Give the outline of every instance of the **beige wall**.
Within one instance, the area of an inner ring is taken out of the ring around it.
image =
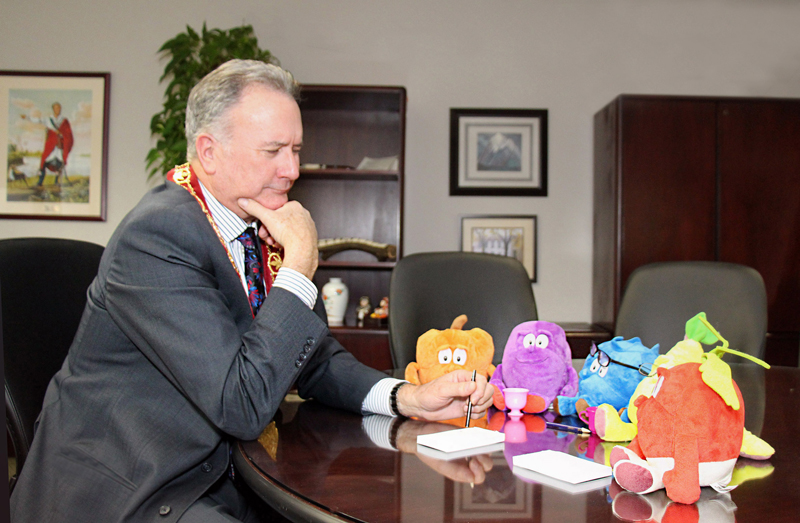
[[[111,90],[109,146],[108,219],[107,223],[0,219],[0,238],[22,236],[60,236],[106,243],[118,223],[148,189],[143,160],[150,146],[149,120],[160,108],[164,88],[157,83],[164,64],[155,53],[162,43],[184,29],[185,25],[228,28],[245,23],[253,25],[262,46],[270,49],[301,82],[404,85],[409,95],[406,159],[405,253],[458,249],[462,214],[533,214],[539,216],[539,283],[533,285],[542,319],[587,322],[591,315],[592,197],[592,115],[620,93],[800,97],[800,2],[785,0],[402,0],[276,1],[254,0],[135,0],[130,2],[5,0],[0,4],[0,69],[111,72]],[[450,107],[547,108],[550,116],[548,198],[448,197],[449,155],[449,111]]]

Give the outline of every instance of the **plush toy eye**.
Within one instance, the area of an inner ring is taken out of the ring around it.
[[[662,375],[658,380],[654,389],[652,393],[652,397],[656,397],[664,381],[664,377]]]
[[[463,349],[456,349],[453,354],[453,363],[460,365],[465,365],[467,358],[467,352]]]
[[[439,363],[443,364],[447,364],[451,362],[452,358],[452,349],[448,348],[440,351],[439,351],[438,355]]]
[[[598,373],[599,376],[604,378],[608,371],[608,367],[601,367]]]
[[[539,334],[536,338],[536,346],[539,348],[546,348],[549,344],[549,338],[544,334]]]
[[[590,371],[593,373],[598,371],[597,370],[600,368],[600,364],[597,358],[592,363],[590,367]]]
[[[530,334],[525,335],[523,339],[523,346],[524,348],[528,348],[532,346],[536,343],[536,335],[532,333],[528,333]]]

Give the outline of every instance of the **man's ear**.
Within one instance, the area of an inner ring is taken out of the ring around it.
[[[213,136],[207,133],[202,133],[197,136],[195,143],[197,157],[200,162],[203,169],[207,174],[213,174],[216,172],[221,146],[220,142],[216,140]]]

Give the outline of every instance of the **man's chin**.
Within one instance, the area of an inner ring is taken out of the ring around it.
[[[274,193],[268,196],[262,196],[255,199],[255,200],[264,207],[271,210],[276,210],[280,208],[288,202],[288,193],[274,194]]]

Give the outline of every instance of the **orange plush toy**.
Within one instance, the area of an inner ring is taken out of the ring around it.
[[[671,368],[658,367],[659,379],[650,397],[640,396],[635,401],[638,411],[638,434],[627,448],[618,446],[612,450],[611,459],[615,480],[623,488],[641,495],[663,488],[670,499],[678,503],[691,504],[699,499],[702,486],[711,486],[719,492],[726,491],[742,444],[744,421],[744,406],[741,394],[731,375],[729,366],[712,353],[703,354],[702,363],[684,363]]]
[[[467,320],[467,315],[461,315],[454,319],[450,328],[445,330],[430,330],[418,338],[416,350],[416,361],[408,364],[405,371],[405,379],[414,384],[420,384],[427,383],[443,375],[456,370],[476,371],[489,379],[496,368],[492,363],[494,351],[492,336],[482,329],[476,328],[469,330],[461,330]]]

